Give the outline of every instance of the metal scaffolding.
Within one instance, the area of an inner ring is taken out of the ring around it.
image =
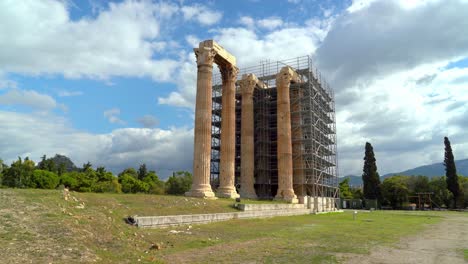
[[[276,74],[285,66],[290,66],[300,75],[302,82],[290,85],[291,129],[293,157],[293,181],[295,193],[299,196],[310,195],[316,197],[327,197],[338,198],[338,174],[334,94],[317,69],[313,64],[310,55],[287,60],[271,62],[267,61],[262,62],[257,66],[241,69],[238,76],[239,80],[243,74],[253,73],[267,85],[267,89],[256,88],[254,92],[254,118],[255,188],[259,198],[270,198],[275,197],[278,185],[277,146],[277,118],[276,113],[277,107]],[[215,189],[219,184],[219,157],[221,142],[221,80],[219,74],[214,74],[213,79],[213,97],[211,171],[211,184]],[[236,186],[239,187],[240,179],[240,165],[241,97],[238,85],[236,88],[236,153],[235,178]]]

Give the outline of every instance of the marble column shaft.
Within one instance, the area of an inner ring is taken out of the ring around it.
[[[275,198],[278,199],[285,200],[292,203],[298,203],[297,198],[294,192],[293,187],[292,147],[291,132],[291,123],[290,100],[289,90],[292,77],[292,70],[288,67],[284,67],[276,77],[277,95],[277,138],[278,136],[277,144],[278,166],[278,190]]]
[[[244,198],[249,198],[253,199],[257,198],[254,186],[255,181],[254,176],[254,116],[253,93],[257,82],[256,77],[252,74],[244,75],[240,82],[240,86],[242,94],[241,117],[241,183],[240,196]]]
[[[212,49],[207,47],[194,49],[197,59],[197,64],[198,68],[197,75],[197,89],[196,98],[195,121],[194,153],[193,174],[193,181],[191,190],[185,194],[188,196],[210,198],[214,196],[210,183],[210,169],[211,147],[211,132],[212,110],[212,72],[214,59],[216,52]]]
[[[220,161],[220,173],[219,177],[220,181],[220,185],[217,191],[217,196],[220,197],[235,198],[239,197],[235,188],[235,150],[236,146],[235,127],[235,119],[236,115],[235,111],[236,101],[235,97],[236,91],[236,87],[235,83],[237,79],[238,68],[230,64],[220,65],[219,66],[222,78],[222,101],[221,124],[221,138]]]

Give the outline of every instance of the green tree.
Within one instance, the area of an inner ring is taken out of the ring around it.
[[[448,190],[447,185],[446,178],[447,177],[444,176],[440,177],[432,177],[429,182],[429,191],[433,193],[432,197],[431,198],[434,203],[438,206],[441,207],[445,207],[443,206],[449,207],[452,199],[452,195],[450,191]]]
[[[97,180],[100,182],[107,182],[111,181],[116,177],[111,173],[113,172],[106,171],[105,167],[101,166],[97,168],[96,171]]]
[[[362,189],[360,188],[351,188],[352,196],[353,194],[353,199],[359,199],[363,200],[364,199],[364,195]]]
[[[173,173],[173,174],[166,182],[166,193],[171,194],[178,195],[182,195],[190,190],[192,183],[192,177],[191,173],[184,171],[180,171]]]
[[[83,166],[81,170],[82,171],[84,172],[85,171],[91,168],[92,168],[92,164],[88,161],[87,163],[83,164]]]
[[[153,171],[149,171],[143,179],[143,181],[149,184],[149,186],[150,184],[149,193],[156,194],[164,194],[165,192],[165,183],[159,179],[159,178],[155,172]]]
[[[63,173],[60,177],[60,183],[71,190],[78,191],[79,189],[79,179],[83,177],[83,176],[80,175],[83,173],[76,171],[71,171],[73,172],[69,172]]]
[[[463,189],[464,207],[467,208],[468,206],[468,177],[459,176],[459,180],[462,191]]]
[[[33,173],[33,180],[35,184],[36,188],[47,189],[52,189],[56,188],[60,181],[58,175],[52,172],[46,170],[42,170],[36,169]]]
[[[345,178],[344,180],[339,183],[340,194],[340,198],[345,199],[351,199],[353,198],[353,194],[350,189],[349,182],[349,178]]]
[[[45,154],[41,157],[41,161],[37,164],[37,168],[41,170],[46,170],[46,162],[47,158]]]
[[[5,186],[19,188],[35,188],[35,184],[32,178],[33,177],[33,173],[35,166],[34,162],[27,157],[23,160],[18,156],[18,160],[12,163],[10,167],[4,172],[3,179],[3,183]]]
[[[429,178],[427,176],[423,176],[419,175],[420,176],[414,176],[410,177],[407,179],[408,189],[411,194],[414,195],[417,193],[424,192],[430,192]]]
[[[458,176],[456,171],[456,167],[454,159],[454,157],[449,139],[446,137],[444,137],[445,152],[444,163],[445,168],[446,172],[446,178],[448,190],[453,194],[453,207],[457,209],[457,201],[459,200],[460,192],[461,189],[458,180]]]
[[[4,172],[7,168],[8,167],[4,164],[2,159],[0,159],[0,187],[3,186],[3,174]]]
[[[82,173],[78,174],[79,178],[78,177],[78,182],[79,188],[78,186],[78,191],[83,192],[92,192],[95,185],[98,181],[98,178],[96,173],[92,168],[90,163],[89,162],[83,166],[83,170]]]
[[[121,185],[123,193],[145,193],[149,191],[150,186],[148,183],[141,181],[129,174],[123,174],[119,176],[118,180]]]
[[[145,163],[141,164],[137,173],[137,178],[138,180],[142,180],[147,176],[148,172],[147,168]]]
[[[136,179],[138,179],[138,175],[137,171],[133,168],[127,168],[122,171],[122,172],[118,174],[118,178],[119,177],[122,175],[127,174],[135,178]]]
[[[391,176],[393,177],[386,178],[381,185],[382,199],[382,203],[385,204],[391,205],[394,209],[398,208],[402,208],[403,204],[408,201],[408,197],[409,191],[407,186],[408,178],[407,176]]]
[[[93,189],[94,192],[103,193],[105,192],[110,193],[121,193],[122,191],[122,185],[119,183],[117,178],[116,177],[112,177],[114,178],[107,181],[101,181],[94,184]]]
[[[364,189],[363,191],[365,199],[380,199],[380,180],[379,175],[377,171],[376,161],[372,145],[368,142],[366,142],[365,149],[363,172],[362,178],[363,180]]]

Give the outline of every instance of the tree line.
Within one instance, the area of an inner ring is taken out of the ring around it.
[[[9,166],[5,164],[0,159],[0,186],[15,188],[25,188],[54,189],[60,187],[80,192],[117,193],[135,193],[166,194],[181,195],[190,190],[192,180],[191,172],[183,171],[174,172],[166,181],[161,180],[158,176],[155,171],[148,170],[146,164],[141,164],[138,169],[130,168],[126,168],[116,176],[111,172],[106,170],[103,166],[93,169],[91,162],[84,163],[81,168],[77,168],[66,156],[58,155],[52,158],[48,158],[44,155],[41,160],[37,165],[27,157],[23,159],[20,157]]]
[[[418,193],[431,193],[431,199],[435,207],[460,208],[468,207],[468,178],[457,174],[453,153],[449,139],[445,136],[444,141],[445,148],[444,163],[446,172],[446,176],[435,177],[429,178],[425,176],[409,176],[397,175],[389,177],[380,182],[380,177],[377,168],[375,156],[372,145],[366,141],[363,171],[362,177],[363,181],[363,188],[350,188],[348,179],[343,180],[339,185],[341,198],[346,199],[362,199],[377,200],[381,206],[390,206],[395,209],[400,209],[406,207],[409,202],[415,202]]]

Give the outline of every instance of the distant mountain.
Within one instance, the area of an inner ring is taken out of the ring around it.
[[[67,172],[73,171],[77,171],[78,169],[72,161],[66,156],[58,154],[57,154],[52,158],[51,158],[54,162],[54,163],[57,167],[57,168],[62,164],[64,164],[64,166]]]
[[[381,176],[381,182],[386,178],[390,177],[394,175],[399,175],[414,176],[421,175],[426,176],[430,178],[438,176],[445,176],[445,168],[443,163],[433,163],[435,164],[426,165],[396,173],[391,173]],[[468,158],[463,160],[459,160],[455,161],[458,175],[468,176]],[[350,186],[354,186],[356,187],[362,185],[362,176],[348,175],[342,178],[350,178]]]
[[[352,187],[358,187],[362,185],[362,176],[348,175],[343,177],[340,179],[340,183],[343,179],[348,178],[349,178],[349,185]]]

